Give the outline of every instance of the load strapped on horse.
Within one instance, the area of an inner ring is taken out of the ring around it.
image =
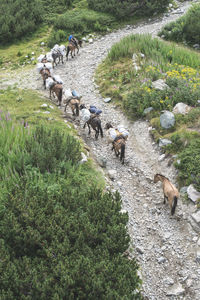
[[[107,137],[108,143],[112,143],[112,151],[113,149],[115,151],[115,155],[118,157],[120,153],[120,159],[122,162],[122,164],[124,164],[125,154],[125,145],[129,134],[127,130],[121,125],[117,126],[117,130],[116,128],[115,130],[110,122],[106,124],[105,128],[107,131]]]
[[[63,58],[65,54],[66,48],[64,45],[60,45],[60,47],[57,43],[51,50],[51,53],[53,61],[53,69],[56,64],[56,67],[58,63],[62,62],[63,65],[64,61]]]
[[[176,187],[170,182],[168,178],[167,179],[164,175],[158,174],[157,173],[154,177],[154,183],[156,183],[159,181],[161,181],[163,186],[164,200],[164,205],[166,202],[166,197],[167,199],[168,200],[171,212],[171,214],[172,216],[175,212],[179,195],[179,193]]]
[[[63,102],[65,105],[65,110],[64,110],[66,113],[66,109],[69,104],[70,109],[71,108],[73,116],[79,116],[79,111],[80,101],[82,97],[83,96],[79,95],[76,91],[73,90],[72,92],[70,89],[66,89],[68,90],[65,90],[64,94],[65,100],[64,98]]]
[[[46,80],[50,77],[52,76],[52,64],[50,63],[38,63],[37,66],[37,70],[39,73],[40,74],[41,74],[43,81],[44,89],[46,89]]]
[[[62,101],[63,89],[63,82],[59,75],[54,75],[56,76],[49,77],[46,81],[47,88],[49,88],[50,94],[50,99],[52,99],[52,93],[53,95],[54,99],[56,95],[58,101],[58,105],[61,106]]]
[[[101,121],[99,116],[102,111],[97,109],[96,108],[95,106],[90,106],[90,110],[86,108],[85,104],[81,104],[80,107],[80,117],[84,124],[83,129],[87,125],[89,130],[88,132],[89,136],[91,132],[90,127],[91,126],[95,132],[95,137],[97,140],[100,132],[101,136],[102,138],[103,136],[103,131],[101,125]],[[99,112],[97,113],[91,113],[91,107],[93,107],[92,112],[94,108]]]

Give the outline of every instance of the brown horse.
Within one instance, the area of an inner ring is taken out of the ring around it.
[[[121,160],[122,164],[124,164],[125,154],[125,147],[126,143],[124,138],[121,134],[120,136],[117,136],[114,140],[112,144],[113,145],[112,150],[114,149],[115,153],[116,156],[118,157],[120,153],[120,162]]]
[[[46,89],[46,79],[49,77],[51,77],[51,74],[49,69],[44,65],[44,66],[40,71],[41,77],[42,75],[43,81],[44,89]]]
[[[164,201],[164,205],[166,202],[166,198],[168,199],[171,211],[171,215],[173,215],[175,212],[179,195],[179,193],[176,187],[164,176],[160,174],[156,174],[154,177],[154,183],[156,183],[159,181],[161,181],[163,185]]]
[[[59,104],[59,106],[61,106],[62,100],[63,88],[62,84],[58,84],[56,81],[52,86],[51,84],[50,91],[50,99],[52,99],[51,96],[52,92],[54,97],[54,93],[56,94]]]
[[[77,48],[77,55],[79,51],[79,47],[82,47],[82,42],[81,40],[77,40],[76,38],[76,44],[70,41],[67,47],[66,58],[67,61],[68,59],[69,52],[71,52],[71,57],[73,58],[75,56],[75,51]],[[74,56],[73,55],[74,52]]]
[[[76,98],[69,98],[71,99],[67,100],[65,108],[64,112],[65,111],[66,113],[66,109],[68,105],[69,105],[72,111],[73,115],[79,116],[79,110],[80,100]],[[76,115],[75,113],[76,110]]]
[[[113,150],[115,151],[115,155],[118,157],[120,153],[120,162],[121,160],[123,165],[124,164],[125,154],[126,138],[116,129],[115,128],[116,136],[113,141],[110,136],[108,139],[109,144],[111,141],[112,143],[112,152]],[[114,129],[110,122],[106,124],[105,129],[110,130],[108,129],[112,128]]]

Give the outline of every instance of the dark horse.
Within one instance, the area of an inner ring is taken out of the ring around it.
[[[60,63],[61,60],[62,64],[64,63],[63,58],[63,54],[58,50],[57,50],[52,53],[53,63],[53,69],[55,64],[57,66],[58,63]],[[57,61],[58,58],[58,62]]]
[[[161,181],[163,185],[164,201],[164,205],[166,201],[166,197],[168,200],[171,211],[171,215],[173,215],[175,212],[179,195],[179,193],[177,189],[169,180],[169,179],[164,176],[160,174],[156,174],[154,177],[154,183],[156,183],[159,181]]]
[[[98,139],[99,133],[100,132],[102,138],[103,136],[103,131],[101,125],[101,121],[99,117],[99,115],[93,114],[91,114],[90,119],[87,121],[85,123],[83,127],[84,129],[87,123],[87,125],[89,130],[88,134],[90,135],[91,132],[90,127],[91,126],[95,132],[95,138]],[[82,109],[86,107],[84,106],[86,105],[82,104],[80,105],[80,109]]]
[[[42,75],[43,81],[44,89],[46,89],[46,79],[49,77],[51,77],[51,74],[49,69],[44,65],[44,66],[40,71],[41,77]]]
[[[114,131],[116,131],[116,135],[117,135],[113,141],[112,142],[112,152],[113,150],[115,151],[115,155],[118,157],[120,153],[120,161],[121,161],[123,165],[124,163],[125,155],[125,151],[126,139],[121,133],[116,130]],[[112,123],[107,123],[105,127],[106,131],[107,130],[114,127],[110,124]]]
[[[79,47],[82,47],[82,42],[81,40],[77,40],[76,38],[76,44],[72,42],[69,42],[69,45],[67,47],[66,57],[67,61],[68,59],[69,52],[71,52],[71,57],[73,58],[75,55],[75,49],[77,49],[77,55],[79,51]],[[74,56],[73,55],[74,52]]]

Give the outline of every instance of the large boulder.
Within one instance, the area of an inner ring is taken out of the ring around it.
[[[193,108],[187,105],[188,104],[183,103],[179,102],[181,103],[178,103],[174,106],[173,111],[174,114],[184,114],[184,115],[188,113],[188,112]]]
[[[169,86],[165,83],[163,79],[159,79],[153,82],[152,83],[152,87],[158,90],[164,90],[169,88]]]
[[[175,124],[175,117],[173,113],[169,111],[165,111],[160,117],[160,123],[162,128],[167,129],[168,129],[174,126]]]
[[[196,203],[197,200],[200,199],[200,192],[197,191],[192,184],[188,186],[187,190],[188,198],[192,200],[192,201]]]

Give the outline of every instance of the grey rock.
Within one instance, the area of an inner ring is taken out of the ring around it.
[[[45,103],[43,104],[39,107],[46,108],[49,106]]]
[[[181,187],[180,192],[180,194],[186,194],[187,192],[187,190],[188,186],[183,186],[185,187]]]
[[[99,164],[102,168],[106,168],[107,162],[106,158],[104,157],[100,157],[98,158],[97,159],[97,160]]]
[[[162,128],[167,129],[168,129],[174,126],[175,124],[175,117],[173,113],[169,111],[165,111],[162,115],[161,113],[160,119],[160,123]]]
[[[165,154],[162,154],[158,159],[159,162],[164,160],[165,158]]]
[[[108,170],[108,175],[110,178],[110,179],[114,180],[116,178],[117,172],[116,170]]]
[[[186,282],[187,287],[191,287],[193,284],[193,280],[191,279],[187,279]]]
[[[200,199],[200,192],[197,191],[192,184],[188,186],[187,190],[188,198],[191,199],[195,204],[197,200]]]
[[[143,115],[144,113],[145,115],[149,113],[153,110],[153,107],[149,107],[147,108],[143,111]]]
[[[197,248],[196,258],[196,262],[199,263],[200,263],[200,247],[198,250]]]
[[[173,285],[174,284],[174,280],[172,278],[168,277],[167,276],[164,280],[164,283],[168,285]]]
[[[184,294],[185,291],[183,287],[180,283],[178,283],[174,284],[171,288],[169,288],[166,294],[168,296],[179,296],[183,294]]]
[[[46,114],[50,114],[50,111],[45,111],[42,113]]]
[[[87,156],[82,152],[81,151],[82,160],[78,163],[82,164],[86,163],[88,159],[87,160]]]
[[[193,48],[198,49],[200,48],[200,45],[199,44],[195,44],[194,43]]]
[[[169,88],[169,87],[165,82],[163,79],[159,79],[157,80],[152,82],[152,87],[158,90],[164,90]]]
[[[170,140],[166,139],[159,139],[159,147],[163,147],[167,145],[172,143]]]
[[[184,115],[188,113],[188,112],[193,108],[188,105],[184,103],[180,102],[181,103],[178,103],[174,106],[173,111],[174,114],[182,114]]]
[[[200,227],[200,210],[198,210],[198,211],[192,214],[192,218]]]
[[[159,264],[164,263],[166,260],[166,258],[162,256],[157,259],[157,260]]]
[[[107,103],[111,102],[111,98],[109,97],[107,98],[106,99],[105,97],[104,102]]]
[[[136,249],[137,252],[141,254],[145,253],[144,252],[144,249],[141,247],[137,246]]]

